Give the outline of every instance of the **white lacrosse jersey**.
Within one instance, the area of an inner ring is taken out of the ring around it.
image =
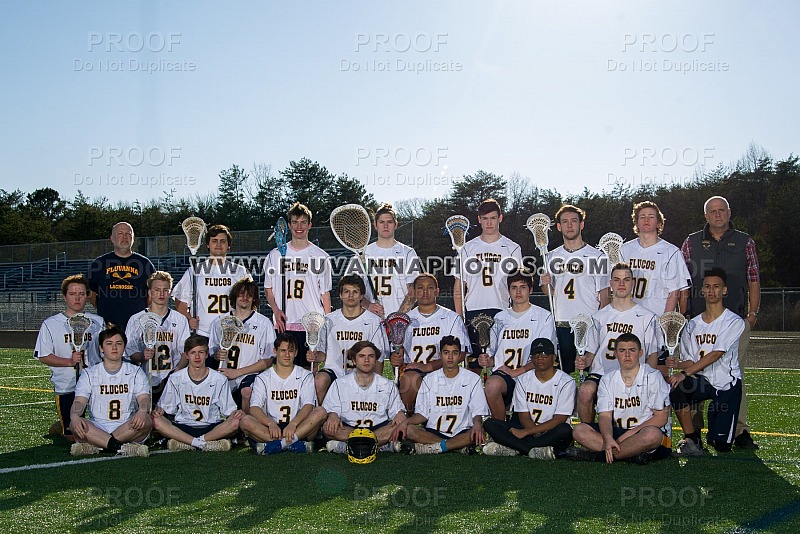
[[[614,425],[626,430],[636,427],[644,423],[652,417],[654,411],[661,410],[670,406],[669,394],[671,389],[660,372],[643,363],[631,387],[627,387],[624,383],[619,369],[603,376],[599,384],[597,392],[597,412],[612,412]],[[667,423],[660,429],[671,437],[671,423],[667,417]]]
[[[354,371],[353,363],[346,360],[346,352],[356,343],[360,341],[370,341],[379,348],[378,362],[382,362],[390,353],[388,339],[380,317],[364,309],[360,316],[350,320],[344,316],[341,310],[337,310],[325,316],[325,321],[320,333],[319,343],[317,347],[318,351],[325,353],[326,357],[324,368],[329,369],[335,373],[337,378],[341,378],[345,374]]]
[[[99,363],[85,370],[78,380],[75,390],[75,396],[88,399],[88,416],[94,424],[106,432],[110,433],[130,419],[139,407],[137,398],[142,395],[150,395],[150,388],[144,370],[140,367],[123,361],[120,369],[114,373],[108,373],[103,363]]]
[[[285,276],[281,275],[281,254],[277,248],[272,250],[267,257],[264,268],[265,278],[265,288],[272,289],[277,306],[281,306],[284,289],[286,294],[286,309],[282,311],[287,315],[287,324],[300,324],[303,316],[307,313],[313,311],[324,313],[322,305],[322,295],[332,289],[332,279],[330,257],[324,250],[311,243],[305,248],[301,250],[295,250],[288,242],[285,260]]]
[[[606,265],[600,261],[606,258],[600,251],[590,245],[586,244],[578,250],[571,252],[567,251],[563,245],[548,253],[549,268],[551,273],[556,321],[565,322],[582,313],[590,316],[599,309],[600,304],[598,293],[610,285],[610,274]]]
[[[557,415],[571,416],[574,411],[577,387],[574,379],[562,371],[557,369],[554,376],[546,382],[541,382],[536,376],[535,371],[529,371],[516,378],[517,385],[514,390],[512,405],[514,412],[528,412],[534,423],[538,424],[547,422]]]
[[[490,412],[480,376],[459,366],[456,377],[450,378],[445,376],[443,368],[428,374],[424,377],[417,396],[415,411],[427,419],[426,427],[440,432],[449,437],[453,436],[473,426],[473,417],[478,416],[488,416]]]
[[[443,337],[450,335],[457,337],[462,345],[462,349],[467,355],[471,354],[471,347],[465,325],[461,317],[453,311],[437,305],[436,311],[427,317],[420,312],[418,306],[408,313],[411,322],[406,330],[404,344],[404,363],[420,363],[427,364],[434,360],[440,359],[440,342]]]
[[[633,298],[635,302],[660,315],[666,311],[675,311],[665,309],[668,297],[671,292],[691,288],[691,278],[684,257],[679,248],[660,238],[657,243],[649,247],[642,247],[637,238],[623,244],[620,253],[624,261],[629,264],[632,270],[634,279]]]
[[[372,383],[366,388],[361,387],[356,381],[356,373],[351,373],[340,379],[335,380],[328,391],[322,405],[326,412],[338,414],[343,424],[352,427],[371,427],[393,419],[404,407],[397,388],[394,383],[380,375],[374,373]]]
[[[700,314],[690,320],[682,333],[680,353],[684,359],[690,359],[695,362],[699,360],[701,356],[714,351],[720,351],[724,352],[721,358],[709,366],[697,373],[704,376],[715,389],[722,392],[731,388],[742,376],[738,360],[739,344],[740,337],[746,327],[743,319],[726,308],[723,314],[710,323],[706,323]]]
[[[638,337],[642,345],[643,355],[639,363],[644,366],[647,356],[660,350],[663,344],[661,331],[657,316],[652,312],[638,304],[628,310],[620,312],[615,309],[609,304],[592,315],[593,325],[588,334],[588,340],[587,351],[595,354],[591,367],[591,372],[602,376],[620,368],[614,350],[617,336],[624,333],[632,333]]]
[[[183,354],[185,341],[190,336],[190,331],[187,318],[174,310],[168,310],[167,314],[162,318],[161,323],[156,335],[155,356],[150,361],[149,372],[152,386],[156,387],[177,367]],[[131,317],[127,323],[126,334],[128,342],[126,346],[125,357],[129,360],[134,353],[143,352],[146,348],[143,339],[143,334],[139,319],[149,311],[145,309]]]
[[[467,242],[457,257],[455,264],[455,277],[461,279],[466,285],[466,310],[503,309],[508,306],[510,298],[506,281],[508,274],[523,265],[520,246],[511,240],[504,236],[492,243],[487,243],[479,236]],[[458,259],[463,257],[463,266]]]
[[[391,248],[381,248],[374,242],[366,247],[364,254],[366,258],[367,270],[370,280],[366,282],[368,300],[375,301],[373,290],[377,292],[378,299],[383,307],[386,315],[398,311],[408,292],[408,287],[424,270],[422,263],[414,249],[398,241]]]
[[[52,354],[60,358],[71,359],[74,348],[72,344],[72,334],[67,324],[67,317],[63,312],[44,319],[39,331],[34,350],[34,358],[39,359]],[[84,369],[101,362],[98,339],[99,334],[104,328],[105,323],[102,317],[91,313],[83,313],[87,318],[91,319],[92,324],[84,335]],[[50,367],[51,373],[50,379],[56,394],[70,393],[75,391],[76,381],[76,369],[70,365],[69,367]]]
[[[220,370],[227,368],[232,369],[240,369],[257,363],[262,359],[268,359],[273,357],[276,336],[274,326],[270,319],[254,310],[243,322],[243,331],[236,336],[231,347],[228,352],[228,357],[227,361],[220,362]],[[215,318],[210,328],[209,347],[209,353],[212,357],[220,348],[220,341],[222,337],[221,322],[222,316]],[[229,381],[230,389],[235,391],[247,375],[243,375]]]
[[[250,274],[245,267],[227,260],[221,265],[216,261],[212,262],[210,258],[199,258],[198,262],[197,285],[197,299],[198,313],[191,315],[199,318],[198,333],[206,336],[210,335],[210,326],[215,317],[229,313],[233,307],[229,297],[230,290],[235,283],[246,278],[251,278]],[[192,268],[190,267],[175,286],[172,292],[174,298],[188,304],[191,309],[192,302]]]
[[[184,368],[170,376],[158,404],[165,413],[175,416],[175,422],[192,426],[202,426],[216,423],[238,410],[227,385],[228,381],[224,375],[212,369],[207,369],[209,374],[199,383],[194,382],[188,374],[188,368]]]
[[[260,408],[278,424],[287,423],[294,419],[303,406],[307,405],[316,406],[316,394],[313,374],[309,371],[295,365],[287,379],[282,379],[272,367],[264,371],[257,376],[253,384],[250,406]]]
[[[495,322],[490,332],[490,345],[487,353],[494,356],[493,371],[503,366],[515,369],[528,363],[530,359],[530,348],[533,341],[538,338],[548,338],[556,348],[557,344],[556,329],[550,312],[538,306],[532,305],[526,311],[519,314],[509,308],[498,313],[494,318]]]

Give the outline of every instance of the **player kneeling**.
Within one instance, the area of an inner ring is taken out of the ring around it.
[[[153,428],[168,439],[168,449],[174,451],[200,449],[207,452],[228,451],[231,447],[231,442],[228,438],[237,432],[243,412],[237,409],[231,394],[227,378],[221,373],[205,366],[209,350],[209,339],[201,335],[191,335],[184,344],[184,352],[188,359],[188,367],[174,373],[169,377],[158,405],[153,414]],[[174,423],[169,421],[165,415],[174,416]]]
[[[513,392],[513,404],[514,416],[510,422],[492,418],[485,421],[484,428],[494,440],[483,448],[483,454],[499,456],[513,456],[521,453],[532,458],[551,460],[562,457],[572,442],[572,429],[567,421],[573,412],[575,405],[576,388],[575,381],[567,374],[555,367],[557,356],[553,342],[546,338],[538,338],[531,343],[530,356],[534,371],[525,373],[518,377]]]
[[[375,373],[378,364],[379,348],[369,341],[361,341],[354,344],[347,352],[347,358],[355,365],[355,371],[334,381],[329,390],[321,407],[316,408],[315,412],[328,417],[322,428],[325,436],[330,440],[326,447],[328,451],[343,454],[347,453],[347,441],[355,428],[370,428],[374,434],[380,451],[399,451],[399,443],[390,443],[390,439],[396,427],[404,423],[406,417],[397,387],[394,383]]]
[[[242,418],[241,429],[249,436],[253,449],[260,455],[279,453],[285,450],[292,452],[312,452],[312,446],[308,439],[314,437],[325,417],[324,412],[314,411],[316,395],[313,376],[311,372],[294,364],[298,349],[296,338],[286,333],[282,333],[277,336],[274,345],[275,360],[273,366],[258,375],[253,382],[250,409],[250,413]]]
[[[633,462],[641,464],[668,457],[671,451],[669,412],[670,408],[669,387],[660,372],[639,361],[643,354],[640,340],[633,334],[626,333],[616,338],[615,357],[621,368],[603,376],[599,383],[597,409],[600,423],[582,423],[573,429],[573,436],[585,449],[570,447],[566,452],[567,456],[576,459],[611,463],[615,460],[628,459]]]
[[[434,454],[459,450],[466,454],[474,451],[474,447],[486,443],[481,417],[489,415],[489,408],[484,393],[480,376],[460,366],[462,345],[460,340],[453,336],[445,336],[440,343],[440,356],[443,367],[425,376],[418,392],[415,406],[416,412],[395,430],[393,438],[398,440],[404,437],[414,443],[414,452],[418,454]],[[425,424],[424,428],[419,425]]]
[[[124,332],[115,325],[99,333],[100,349],[103,355],[103,361],[85,370],[78,379],[71,411],[71,430],[77,441],[71,445],[71,455],[97,454],[102,449],[125,456],[149,456],[148,446],[142,444],[151,430],[151,420],[148,412],[150,404],[149,384],[143,369],[122,360],[127,342]],[[88,405],[89,420],[82,416]]]

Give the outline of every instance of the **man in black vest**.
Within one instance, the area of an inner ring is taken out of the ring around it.
[[[723,268],[727,274],[727,295],[724,300],[724,306],[743,318],[746,323],[739,345],[739,366],[744,374],[744,359],[749,343],[750,333],[756,322],[760,304],[760,290],[759,267],[755,243],[749,235],[735,229],[730,219],[731,211],[727,200],[719,195],[708,199],[704,206],[706,224],[703,229],[688,236],[681,248],[692,278],[692,288],[681,296],[680,309],[691,317],[701,314],[705,309],[705,302],[701,293],[703,273],[713,268]],[[734,443],[738,447],[752,449],[758,448],[751,438],[746,420],[747,412],[746,390],[742,379],[742,396]]]

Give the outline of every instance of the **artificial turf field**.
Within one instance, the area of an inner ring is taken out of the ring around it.
[[[538,461],[522,457],[465,456],[457,453],[433,456],[405,456],[383,453],[370,465],[349,464],[344,456],[321,452],[310,455],[285,454],[261,458],[242,447],[228,453],[154,453],[148,458],[116,458],[107,455],[91,456],[87,464],[69,456],[67,440],[45,436],[56,415],[47,368],[31,359],[31,350],[0,349],[0,528],[7,532],[32,531],[66,532],[95,530],[212,532],[229,530],[282,532],[800,532],[800,369],[747,368],[746,383],[750,402],[749,419],[761,449],[689,459],[670,459],[642,467],[622,462],[613,465]],[[683,436],[680,430],[674,430],[675,443]],[[33,469],[56,462],[73,463]],[[771,358],[761,358],[766,368]]]

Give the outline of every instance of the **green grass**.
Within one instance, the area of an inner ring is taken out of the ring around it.
[[[605,465],[449,454],[442,456],[402,456],[382,453],[376,462],[365,466],[349,464],[345,457],[326,453],[257,457],[244,448],[228,453],[183,452],[0,474],[0,524],[6,531],[83,531],[112,528],[118,531],[164,530],[191,531],[255,530],[269,532],[681,532],[744,532],[746,527],[760,525],[770,532],[800,532],[800,400],[797,396],[800,371],[747,370],[747,385],[750,396],[750,418],[761,450],[686,460],[670,459],[644,467],[623,463]],[[43,438],[56,416],[51,393],[10,389],[49,389],[48,370],[30,358],[30,351],[0,349],[0,468],[71,460],[64,438]],[[774,513],[785,506],[791,506],[783,516]],[[9,408],[9,404],[44,403]]]

